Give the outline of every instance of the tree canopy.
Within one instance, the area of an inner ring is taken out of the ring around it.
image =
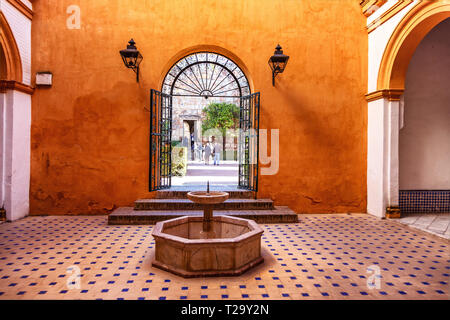
[[[203,109],[204,119],[202,125],[202,131],[204,134],[207,130],[214,129],[220,130],[222,134],[223,155],[223,159],[226,160],[226,134],[227,129],[236,129],[239,125],[239,121],[240,111],[239,107],[234,104],[224,103],[212,103]]]
[[[234,104],[224,103],[212,103],[204,108],[203,111],[205,118],[202,124],[202,131],[204,132],[210,129],[217,129],[221,130],[224,136],[227,129],[236,129],[239,125],[239,114],[240,110],[239,107]]]

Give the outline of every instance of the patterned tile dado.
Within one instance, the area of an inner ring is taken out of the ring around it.
[[[297,224],[273,224],[261,225],[264,230],[262,242],[265,263],[237,278],[213,278],[185,279],[151,267],[154,241],[151,235],[153,226],[107,226],[107,217],[30,217],[16,222],[0,224],[0,299],[241,299],[449,299],[449,241],[419,233],[400,224],[364,215],[301,215]],[[379,287],[373,289],[367,284],[369,280],[379,281]],[[80,288],[71,287],[78,278],[80,283]],[[73,276],[78,269],[81,277]],[[379,277],[374,276],[379,269]]]
[[[399,206],[402,214],[413,213],[450,213],[450,190],[400,190],[399,195]]]

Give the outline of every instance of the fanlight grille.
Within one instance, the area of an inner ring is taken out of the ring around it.
[[[197,52],[189,55],[179,60],[170,70],[167,74],[163,83],[162,92],[174,96],[203,97],[207,99],[210,97],[229,97],[233,98],[245,96],[250,94],[250,89],[248,81],[243,71],[233,61],[222,55],[216,53],[206,52]]]

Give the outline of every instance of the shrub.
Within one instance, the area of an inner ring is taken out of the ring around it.
[[[187,171],[187,148],[185,147],[172,147],[172,176],[185,176]]]

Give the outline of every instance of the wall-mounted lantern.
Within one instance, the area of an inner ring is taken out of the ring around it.
[[[123,50],[120,51],[120,54],[126,67],[131,69],[136,73],[137,77],[137,82],[139,82],[139,66],[143,58],[143,57],[137,49],[135,45],[135,42],[132,38],[127,46],[127,49]]]
[[[273,86],[275,86],[275,78],[277,74],[282,73],[285,69],[286,66],[289,59],[289,56],[283,54],[282,47],[278,44],[275,51],[273,57],[272,55],[268,62],[270,67],[272,70],[272,78]]]

